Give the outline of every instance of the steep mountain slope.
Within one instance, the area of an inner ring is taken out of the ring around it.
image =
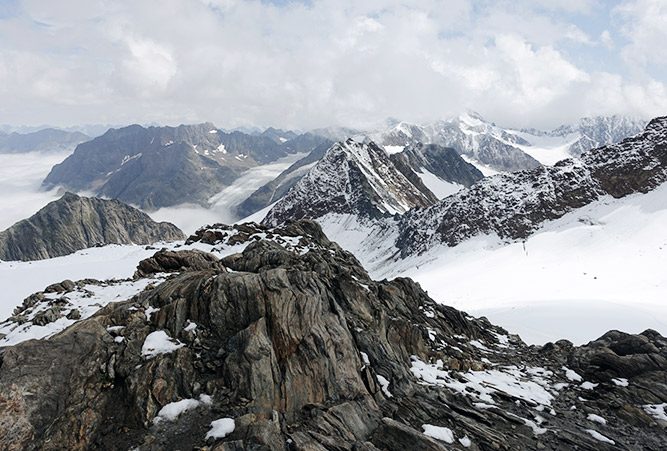
[[[258,189],[242,202],[236,208],[239,217],[244,218],[276,202],[286,195],[289,190],[323,157],[326,152],[334,143],[328,140],[326,140],[318,145],[305,157],[299,160],[293,164],[274,179]]]
[[[9,134],[0,133],[0,153],[22,153],[35,151],[44,152],[55,152],[70,151],[74,149],[77,145],[90,139],[87,135],[79,132],[71,132],[50,128],[28,133],[18,133],[14,132]]]
[[[307,137],[292,145],[290,140],[283,143],[270,133],[266,135],[249,135],[237,131],[225,133],[209,123],[194,125],[183,125],[176,127],[143,127],[135,125],[118,129],[112,129],[103,135],[77,147],[74,153],[62,163],[55,166],[44,181],[43,186],[49,188],[60,185],[76,191],[87,190],[150,209],[187,203],[196,203],[205,205],[210,197],[221,190],[249,168],[268,163],[299,151],[311,142]]]
[[[415,176],[410,179],[396,168],[385,151],[373,142],[358,142],[352,139],[334,144],[314,167],[293,186],[286,196],[273,207],[265,219],[266,224],[276,224],[295,219],[308,218],[315,218],[332,213],[356,214],[362,217],[377,218],[404,212],[414,207],[424,207],[435,202],[436,198]]]
[[[429,208],[412,212],[401,217],[400,233],[396,243],[404,256],[414,253],[420,253],[439,243],[455,246],[464,240],[476,235],[495,233],[501,238],[514,240],[528,237],[542,222],[560,217],[568,212],[588,204],[605,194],[620,197],[636,192],[647,192],[667,180],[667,116],[651,120],[642,134],[625,140],[618,144],[591,150],[583,155],[581,163],[566,159],[552,167],[490,177],[452,196]]]
[[[468,113],[456,117],[428,124],[418,125],[395,121],[390,123],[387,128],[371,134],[372,138],[392,152],[397,152],[409,144],[418,143],[432,143],[454,148],[490,176],[494,172],[508,172],[536,168],[539,164],[552,165],[558,161],[572,156],[579,157],[584,151],[603,146],[617,143],[642,131],[648,121],[622,116],[599,116],[581,119],[575,124],[564,125],[552,131],[545,131],[533,129],[516,130],[503,128],[485,120],[477,113]]]
[[[246,245],[244,251],[219,260],[208,252],[162,251],[141,263],[133,280],[64,282],[34,295],[15,313],[24,323],[54,324],[66,318],[70,327],[48,339],[25,341],[0,350],[0,399],[6,407],[0,410],[0,447],[8,449],[191,449],[209,446],[213,449],[323,449],[407,450],[485,449],[662,449],[667,443],[664,433],[667,359],[667,340],[652,330],[636,336],[613,331],[586,346],[574,347],[567,340],[532,348],[487,321],[435,303],[410,279],[373,282],[354,257],[326,239],[315,223],[299,222],[276,230],[247,225],[190,238],[201,245],[216,246],[222,240]],[[92,294],[103,308],[80,322],[72,312]],[[126,295],[117,296],[124,283]]]
[[[390,155],[390,159],[398,168],[406,167],[415,172],[426,186],[440,199],[452,194],[461,188],[470,186],[484,177],[482,173],[473,165],[462,159],[454,149],[432,144],[426,145],[419,143],[407,146],[404,150]]]
[[[145,214],[119,201],[80,197],[71,193],[66,193],[63,197],[50,203],[30,218],[19,222],[8,229],[0,233],[0,260],[37,260],[70,254],[78,250],[105,244],[149,244],[159,241],[182,239],[183,233],[170,223],[156,223]]]

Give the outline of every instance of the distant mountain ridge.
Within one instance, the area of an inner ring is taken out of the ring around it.
[[[404,213],[413,208],[424,208],[437,202],[438,198],[425,184],[419,174],[410,165],[411,161],[388,153],[372,141],[367,140],[361,142],[351,139],[334,144],[317,163],[290,190],[270,211],[265,218],[265,223],[270,225],[303,218],[315,218],[328,214],[353,214],[368,218],[378,218]],[[451,174],[451,181],[462,184],[469,184],[473,180],[482,178],[482,174],[452,151],[448,152],[436,146],[426,147],[434,151],[433,155],[423,152],[424,146],[416,146],[413,150],[413,160],[419,156],[420,165],[438,161],[434,156],[440,151],[450,158]],[[424,166],[416,166],[417,171]]]
[[[144,213],[119,201],[80,197],[72,193],[65,193],[61,198],[48,204],[30,218],[20,221],[5,231],[0,232],[0,260],[37,260],[66,255],[82,249],[104,244],[150,244],[160,241],[170,241],[183,239],[184,235],[177,227],[169,223],[157,223]]]
[[[624,140],[620,143],[587,151],[582,156],[582,161],[565,160],[549,168],[543,168],[487,178],[472,187],[447,198],[432,207],[419,211],[413,211],[401,218],[397,243],[403,255],[424,252],[434,245],[442,243],[453,246],[474,235],[493,233],[504,239],[525,239],[544,221],[556,219],[568,212],[588,204],[607,194],[617,198],[637,192],[647,192],[667,180],[667,116],[651,120],[642,134]]]
[[[7,134],[0,132],[0,153],[8,153],[43,152],[51,152],[70,151],[74,149],[77,145],[90,139],[87,135],[79,132],[72,132],[50,128],[27,133],[20,133],[14,132]]]
[[[174,127],[144,127],[136,125],[110,130],[103,135],[80,145],[64,162],[55,166],[43,182],[43,186],[48,189],[58,186],[77,191],[91,191],[99,195],[114,198],[149,209],[188,203],[206,204],[209,198],[231,183],[243,172],[258,165],[266,164],[291,154],[309,150],[324,138],[313,136],[289,138],[292,134],[275,131],[267,134],[251,135],[236,131],[228,133],[218,129],[211,123]]]
[[[514,130],[510,128],[504,128],[486,120],[478,113],[470,112],[455,117],[420,125],[397,121],[390,121],[387,126],[369,134],[380,145],[398,148],[419,142],[425,144],[433,143],[448,147],[452,147],[483,170],[487,168],[494,171],[507,172],[534,168],[544,163],[533,156],[529,150],[540,148],[540,138],[544,137],[559,138],[558,144],[567,145],[568,155],[578,157],[586,150],[619,142],[623,139],[641,132],[648,121],[619,115],[583,118],[575,123],[561,126],[554,130],[548,131],[533,129]]]
[[[317,219],[332,238],[341,241],[354,227],[354,232],[366,236],[373,247],[360,252],[377,253],[379,245],[393,259],[424,253],[439,245],[454,246],[477,235],[495,235],[504,240],[525,239],[546,221],[557,219],[606,195],[621,197],[634,193],[650,191],[667,180],[667,117],[653,119],[641,134],[624,140],[620,143],[589,150],[578,159],[563,160],[552,167],[544,167],[487,177],[456,193],[425,207],[416,205],[399,215],[359,219],[363,216],[342,202],[340,196],[328,195],[339,191],[306,189],[298,184],[266,215],[265,224],[276,226],[297,218]],[[335,228],[327,222],[332,215],[343,215],[347,220],[336,220]],[[309,210],[314,201],[311,195],[317,197],[318,205],[328,207]]]

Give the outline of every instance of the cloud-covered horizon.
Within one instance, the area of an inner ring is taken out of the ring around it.
[[[368,127],[390,117],[421,123],[472,110],[506,126],[552,128],[584,116],[618,114],[647,117],[667,114],[667,4],[660,0],[517,0],[513,1],[455,0],[371,0],[363,2],[344,0],[283,1],[235,0],[182,0],[142,1],[64,0],[58,3],[35,0],[7,0],[0,5],[0,123],[67,126],[94,123],[150,123],[173,124],[210,121],[224,128],[250,125],[305,129],[331,125]]]

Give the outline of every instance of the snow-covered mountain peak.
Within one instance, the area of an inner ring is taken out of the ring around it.
[[[324,156],[290,191],[269,213],[264,221],[268,224],[278,224],[290,219],[316,218],[329,213],[354,214],[370,217],[376,217],[403,213],[414,207],[422,207],[433,204],[435,196],[421,183],[415,175],[408,177],[393,164],[386,151],[372,141],[359,142],[353,138],[333,145]]]

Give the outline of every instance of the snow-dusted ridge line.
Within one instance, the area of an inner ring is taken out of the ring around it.
[[[21,307],[15,308],[14,315],[0,324],[0,347],[11,346],[30,339],[47,339],[79,321],[90,317],[110,303],[126,301],[148,288],[152,288],[165,280],[165,275],[157,275],[149,278],[99,281],[89,279],[76,282],[67,281],[47,287],[45,291],[36,293],[27,298]]]
[[[648,122],[642,119],[622,116],[606,116],[583,118],[575,123],[564,125],[554,130],[546,131],[531,129],[516,130],[511,128],[504,128],[486,120],[479,113],[469,112],[456,117],[425,124],[411,124],[404,122],[395,122],[386,127],[369,133],[370,138],[394,152],[399,151],[401,147],[417,142],[438,144],[455,149],[464,156],[474,162],[480,170],[501,171],[512,171],[534,168],[539,163],[549,166],[566,157],[578,157],[587,150],[615,143],[641,132]]]
[[[403,213],[416,206],[423,207],[432,204],[436,197],[426,188],[417,186],[396,168],[385,151],[373,142],[358,142],[352,139],[334,144],[323,157],[270,211],[264,220],[266,224],[276,225],[289,220],[317,217],[329,213],[346,213],[353,212],[370,217],[380,217]]]
[[[444,199],[437,204],[420,210],[413,210],[400,218],[401,235],[396,243],[403,256],[424,252],[429,248],[442,242],[452,247],[473,236],[494,233],[507,240],[524,239],[535,231],[544,222],[562,217],[566,213],[591,203],[607,193],[619,198],[634,192],[646,192],[656,187],[667,179],[667,117],[652,120],[643,133],[615,145],[594,149],[584,154],[581,162],[574,160],[562,160],[554,166],[489,177],[466,189]]]

